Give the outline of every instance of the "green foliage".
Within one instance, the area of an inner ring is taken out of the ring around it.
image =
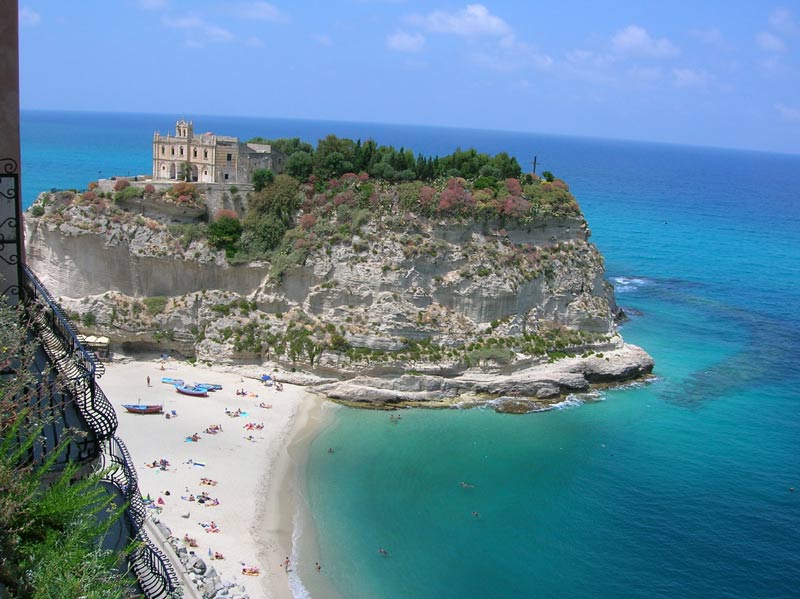
[[[113,198],[115,202],[118,202],[131,199],[143,197],[144,191],[142,188],[133,186],[128,186],[119,191],[114,194]]]
[[[83,315],[82,320],[83,324],[87,327],[93,327],[96,323],[96,317],[93,312],[88,312]]]
[[[501,347],[484,347],[467,352],[467,359],[470,364],[476,364],[482,361],[493,361],[502,365],[510,364],[514,358],[514,352],[508,349]]]
[[[544,171],[543,173],[542,171],[542,178],[543,178],[548,182],[553,182],[555,178],[552,172],[548,171]]]
[[[84,597],[88,599],[122,599],[127,596],[129,582],[118,573],[119,556],[100,550],[99,541],[121,514],[110,506],[111,497],[100,484],[101,473],[82,478],[75,463],[68,465],[59,473],[53,472],[54,464],[69,442],[68,432],[60,446],[53,448],[43,463],[35,465],[29,461],[30,452],[53,418],[46,413],[34,413],[29,408],[21,409],[27,402],[27,391],[34,386],[32,370],[35,349],[21,324],[20,315],[2,302],[0,306],[0,355],[13,360],[18,376],[1,378],[0,385],[0,596],[21,599],[53,599],[65,597]]]
[[[267,184],[271,183],[274,179],[274,173],[268,169],[256,169],[252,175],[252,181],[256,192],[262,191]]]
[[[288,158],[286,165],[286,172],[290,175],[302,181],[306,180],[312,172],[314,164],[312,153],[305,151],[297,151]]]
[[[153,316],[163,313],[166,307],[168,301],[166,297],[160,296],[156,296],[152,297],[148,297],[141,299],[147,309],[148,313]]]
[[[211,246],[218,249],[233,250],[241,237],[243,228],[239,220],[230,216],[222,216],[208,226],[208,239]]]

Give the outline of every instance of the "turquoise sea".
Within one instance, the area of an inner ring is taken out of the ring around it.
[[[313,142],[328,133],[367,138],[432,154],[473,146],[487,152],[509,151],[525,163],[537,155],[542,166],[567,180],[581,204],[622,305],[631,316],[621,330],[627,341],[646,347],[656,360],[656,382],[568,400],[555,411],[522,416],[498,415],[490,410],[406,411],[395,425],[386,413],[333,409],[332,424],[313,442],[305,474],[310,516],[304,516],[295,585],[297,595],[326,599],[333,588],[345,599],[466,598],[788,598],[800,596],[800,243],[800,156],[505,132],[368,124],[195,116],[196,129],[249,137],[298,136]],[[172,129],[177,116],[22,112],[23,188],[27,205],[41,189],[82,187],[99,175],[149,173],[152,132]]]

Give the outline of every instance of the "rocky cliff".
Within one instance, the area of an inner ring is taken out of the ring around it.
[[[616,333],[614,290],[604,279],[603,258],[589,240],[588,226],[579,211],[546,215],[528,221],[425,217],[410,212],[353,210],[344,223],[342,210],[325,229],[296,228],[287,251],[232,267],[222,251],[212,249],[202,232],[204,224],[176,220],[174,206],[160,214],[157,203],[138,210],[93,193],[43,194],[26,216],[27,262],[88,332],[106,334],[117,349],[174,351],[213,363],[246,363],[309,372],[328,381],[318,389],[332,397],[384,404],[449,398],[466,394],[495,396],[552,397],[599,382],[636,378],[650,372],[654,363],[644,351],[625,345]]]

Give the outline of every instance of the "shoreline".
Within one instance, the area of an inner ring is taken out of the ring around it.
[[[308,393],[301,387],[284,383],[283,392],[263,385],[256,377],[262,372],[254,367],[233,370],[223,371],[168,359],[161,371],[161,360],[136,357],[107,363],[107,371],[99,382],[117,412],[119,421],[118,434],[129,449],[136,468],[140,494],[151,499],[150,516],[168,528],[180,551],[184,547],[202,561],[205,579],[180,562],[174,563],[176,570],[190,579],[209,585],[212,574],[218,575],[217,583],[256,598],[294,599],[287,583],[274,575],[284,576],[280,565],[292,543],[293,515],[280,506],[292,506],[297,468],[286,449],[301,433],[310,440],[317,429],[310,414],[321,411],[323,400]],[[223,388],[202,398],[177,394],[172,386],[160,382],[164,376],[220,384]],[[126,413],[122,404],[163,404],[164,414],[145,415]],[[187,596],[202,596],[204,590],[188,589]],[[215,424],[223,428],[216,435],[205,432]],[[257,568],[258,575],[244,575],[243,568]],[[263,429],[245,429],[264,423]],[[161,459],[168,461],[165,468],[158,464]],[[247,396],[234,393],[243,388]],[[203,484],[203,480],[213,480],[216,484]],[[190,441],[195,432],[200,440]],[[210,498],[200,501],[203,492]],[[261,409],[261,402],[272,407]]]

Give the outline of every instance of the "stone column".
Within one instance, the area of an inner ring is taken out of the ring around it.
[[[19,297],[21,278],[21,270],[24,258],[22,235],[20,168],[19,87],[18,10],[17,0],[0,0],[0,278],[0,293],[9,301],[15,304]]]

